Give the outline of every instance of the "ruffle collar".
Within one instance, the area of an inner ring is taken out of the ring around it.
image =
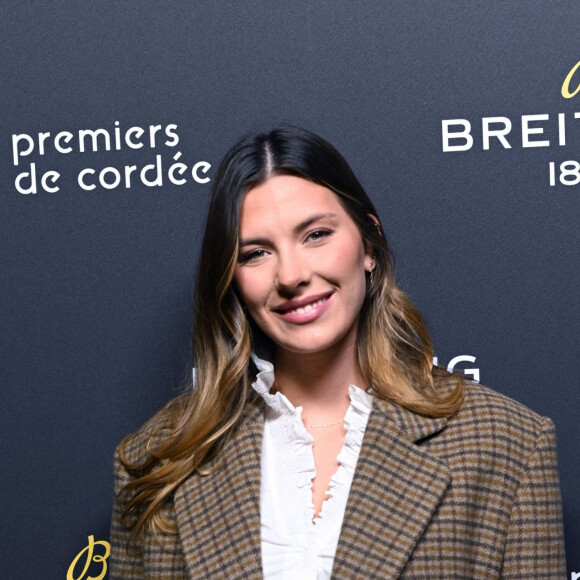
[[[334,519],[331,514],[341,509],[339,505],[345,503],[356,465],[373,402],[373,395],[355,385],[349,385],[350,405],[344,417],[345,436],[343,446],[337,457],[339,467],[330,480],[326,498],[322,505],[320,515],[313,520],[314,508],[312,501],[312,481],[316,474],[312,450],[313,440],[301,419],[302,407],[296,407],[280,392],[270,393],[274,380],[274,367],[271,363],[252,355],[253,360],[259,372],[252,386],[266,404],[266,419],[272,428],[272,434],[279,444],[292,448],[292,471],[297,477],[296,483],[303,498],[302,504],[307,513],[306,517],[318,525],[322,525],[322,520]]]

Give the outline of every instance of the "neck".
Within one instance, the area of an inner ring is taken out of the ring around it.
[[[346,346],[339,345],[323,352],[310,354],[295,353],[277,349],[275,361],[276,387],[296,406],[303,406],[303,418],[305,422],[324,423],[342,418],[350,403],[348,388],[351,383],[363,388],[367,387],[356,360],[356,344]]]

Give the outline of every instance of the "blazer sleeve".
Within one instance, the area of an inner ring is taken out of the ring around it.
[[[131,527],[122,517],[127,504],[125,496],[122,492],[124,486],[128,484],[132,478],[119,458],[119,450],[117,447],[114,458],[114,499],[111,526],[110,542],[111,546],[110,569],[110,580],[145,578],[143,562],[143,548],[141,543],[138,539],[128,548],[128,542],[131,531]]]
[[[562,520],[561,500],[558,477],[555,432],[554,425],[550,419],[544,418],[536,446],[530,457],[516,494],[510,520],[503,563],[502,579],[522,579],[526,578],[558,580],[566,577],[566,569]]]

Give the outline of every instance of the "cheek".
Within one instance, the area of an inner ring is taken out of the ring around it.
[[[332,263],[328,266],[333,266],[338,275],[350,277],[358,281],[359,276],[364,273],[364,257],[365,259],[364,249],[361,243],[357,243],[351,239],[345,239],[341,244],[337,246],[336,251],[332,257]]]
[[[340,283],[347,293],[351,302],[352,308],[359,309],[366,294],[365,257],[364,248],[360,240],[346,239],[337,250],[335,257],[333,269],[336,276],[340,279]]]
[[[263,277],[255,270],[239,268],[234,277],[235,284],[238,291],[238,295],[243,301],[246,307],[251,310],[264,301],[267,293]]]

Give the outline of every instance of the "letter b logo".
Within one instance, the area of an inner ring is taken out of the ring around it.
[[[106,561],[110,554],[110,544],[105,541],[94,541],[94,536],[90,535],[88,538],[88,545],[82,550],[77,555],[70,565],[67,574],[67,580],[95,580],[101,580],[105,577],[107,570],[107,563]],[[102,568],[101,573],[97,576],[90,576],[86,577],[90,565],[92,561],[102,563]],[[85,552],[86,552],[84,568],[78,577],[74,575],[77,564]],[[105,547],[105,555],[94,554],[94,548],[97,544]]]

